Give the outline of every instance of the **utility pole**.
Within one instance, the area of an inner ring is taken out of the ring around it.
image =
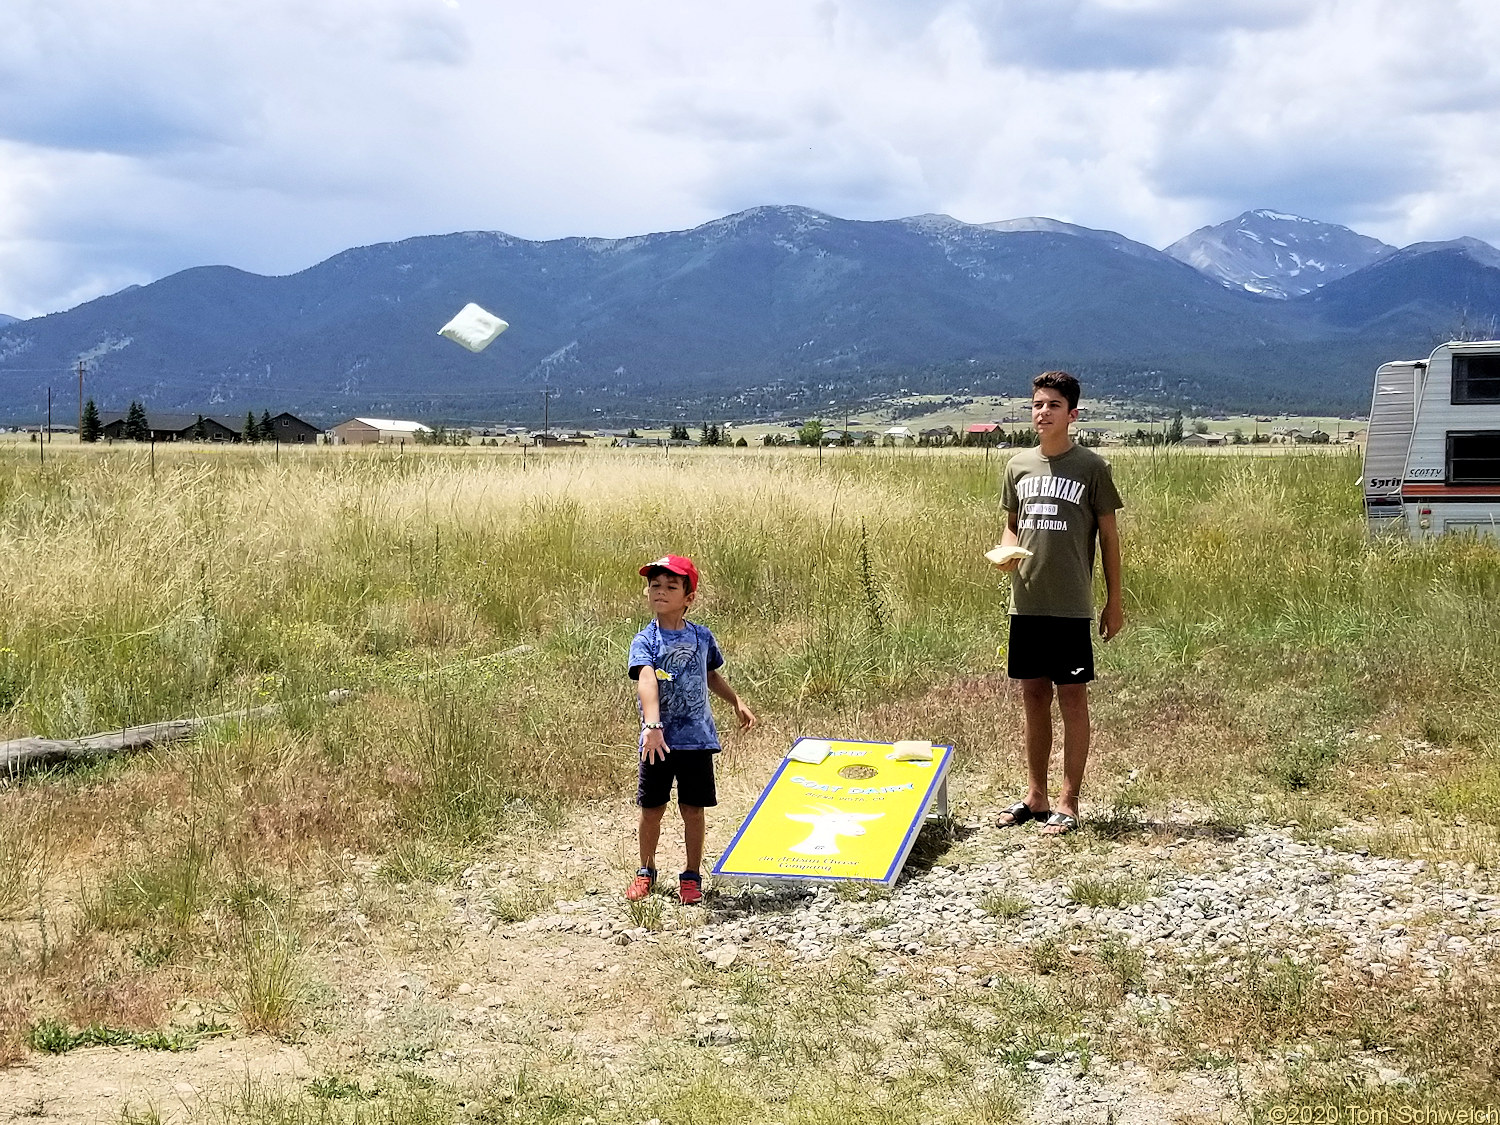
[[[78,380],[78,433],[80,444],[82,441],[83,415],[83,389],[84,367],[83,361],[80,359],[77,370]]]
[[[49,385],[48,392],[48,396],[47,419],[45,441],[50,444],[52,429],[52,390]]]
[[[544,401],[544,435],[550,435],[550,398],[556,393],[548,387],[544,387],[542,394]]]

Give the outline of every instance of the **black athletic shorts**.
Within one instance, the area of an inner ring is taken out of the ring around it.
[[[710,807],[717,805],[714,771],[714,751],[689,749],[669,752],[665,759],[649,763],[642,759],[639,765],[637,803],[641,808],[655,808],[668,803],[675,778],[679,805]]]
[[[1055,684],[1084,684],[1095,679],[1092,639],[1094,623],[1092,619],[1043,616],[1011,615],[1006,671],[1012,679],[1049,679]]]

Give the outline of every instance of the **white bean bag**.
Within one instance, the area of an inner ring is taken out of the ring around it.
[[[490,313],[471,301],[457,315],[439,330],[439,334],[463,346],[475,354],[481,352],[509,326],[506,321]]]

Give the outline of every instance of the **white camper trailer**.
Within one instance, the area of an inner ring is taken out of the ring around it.
[[[1450,532],[1466,532],[1500,536],[1500,341],[1450,343],[1438,346],[1427,360],[1384,363],[1376,373],[1364,465],[1365,510],[1371,530],[1400,528],[1415,539]]]

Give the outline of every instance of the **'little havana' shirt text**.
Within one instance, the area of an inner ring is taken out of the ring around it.
[[[1060,476],[1033,476],[1017,481],[1017,495],[1023,502],[1022,513],[1017,525],[1017,530],[1066,531],[1068,527],[1067,519],[1057,519],[1058,504],[1038,501],[1038,497],[1049,497],[1077,504],[1085,491],[1085,483]]]

